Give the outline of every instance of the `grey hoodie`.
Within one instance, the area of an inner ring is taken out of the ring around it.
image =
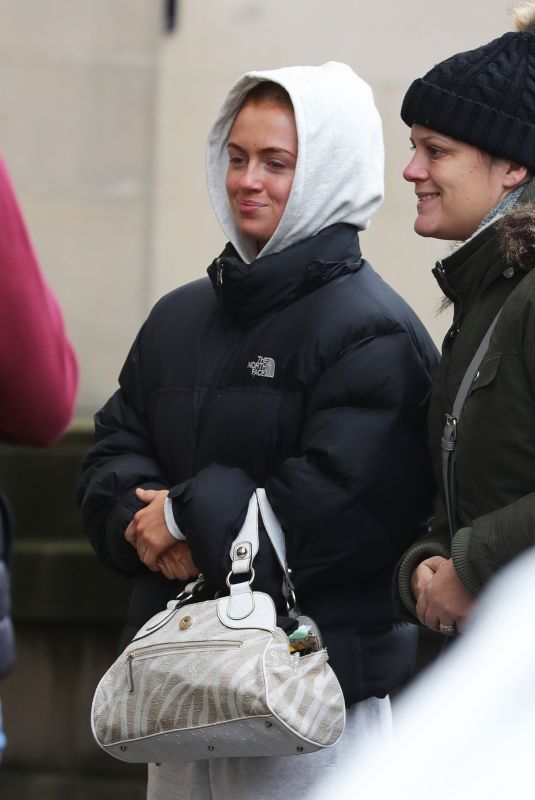
[[[381,122],[370,87],[345,64],[330,62],[320,66],[297,66],[265,71],[248,72],[238,80],[230,90],[209,133],[207,148],[207,178],[211,201],[218,220],[225,234],[244,260],[249,263],[259,255],[253,239],[241,233],[235,223],[225,189],[225,182],[228,160],[226,148],[230,130],[247,92],[262,81],[272,81],[281,85],[289,93],[294,109],[298,140],[298,155],[293,184],[285,211],[276,230],[261,252],[262,256],[282,250],[336,223],[348,223],[360,230],[365,229],[383,199],[384,154]]]

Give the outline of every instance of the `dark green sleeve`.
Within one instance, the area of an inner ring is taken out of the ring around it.
[[[415,602],[410,589],[410,581],[413,572],[420,562],[432,556],[440,555],[446,558],[452,558],[457,574],[469,592],[477,596],[495,573],[521,553],[535,545],[535,493],[531,493],[506,506],[474,519],[471,526],[462,527],[456,533],[451,542],[447,526],[439,521],[442,516],[440,510],[430,532],[415,542],[405,553],[396,566],[394,581],[394,601],[398,615],[403,618],[415,618]]]
[[[446,514],[442,501],[438,499],[434,520],[429,532],[413,543],[398,562],[395,569],[393,590],[395,610],[399,618],[414,622],[416,618],[416,604],[410,589],[410,582],[413,571],[422,561],[433,556],[441,556],[445,558],[450,558],[450,537],[447,525]]]
[[[456,533],[452,543],[452,556],[457,573],[468,590],[477,595],[495,573],[522,552],[535,545],[535,493],[530,493],[508,505],[475,519],[470,527],[462,528]]]
[[[477,595],[494,574],[520,554],[535,544],[535,492],[529,492],[509,504],[474,519],[469,527],[461,528],[454,537],[452,544],[452,556],[457,573],[468,590]],[[535,393],[535,350],[533,343],[535,324],[535,306],[532,291],[514,292],[507,304],[511,349],[522,355],[517,364],[518,370],[523,370],[522,378],[526,378],[529,385],[525,390]],[[510,398],[510,403],[514,406],[514,386]],[[533,419],[535,425],[535,401],[533,407]]]

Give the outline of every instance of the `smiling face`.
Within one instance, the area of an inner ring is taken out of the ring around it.
[[[422,236],[464,241],[471,236],[487,213],[514,188],[525,180],[527,172],[525,168],[505,159],[492,158],[473,146],[414,123],[411,137],[414,153],[413,157],[403,172],[403,177],[414,184],[417,199],[417,215],[414,227],[415,231]]]
[[[234,219],[241,232],[255,239],[259,251],[263,248],[275,231],[285,210],[294,177],[298,143],[294,115],[292,109],[270,102],[246,102],[239,112],[232,126],[227,147],[229,159],[226,181],[226,189]]]

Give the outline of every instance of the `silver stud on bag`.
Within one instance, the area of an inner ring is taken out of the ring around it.
[[[248,550],[246,546],[242,545],[237,548],[236,552],[236,556],[241,559],[245,558],[248,554]]]

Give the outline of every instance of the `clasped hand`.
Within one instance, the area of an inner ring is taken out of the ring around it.
[[[440,556],[434,556],[421,562],[411,575],[411,591],[416,601],[416,611],[419,621],[424,625],[435,631],[439,631],[441,626],[455,626],[459,632],[463,630],[467,616],[474,601],[474,597],[464,586],[457,574],[452,559],[446,559]]]
[[[147,505],[135,514],[125,531],[125,538],[136,550],[139,558],[151,571],[156,572],[160,571],[167,579],[185,581],[198,575],[199,571],[192,559],[191,553],[187,542],[176,540],[168,530],[164,514],[164,504],[169,490],[146,490],[138,487],[135,495]]]

